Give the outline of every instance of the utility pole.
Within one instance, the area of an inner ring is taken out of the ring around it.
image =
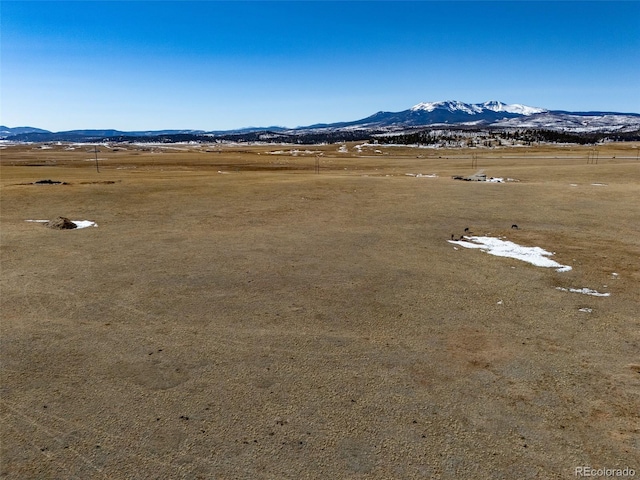
[[[97,145],[94,145],[95,161],[96,169],[97,173],[100,173],[99,168],[97,152],[98,153]]]

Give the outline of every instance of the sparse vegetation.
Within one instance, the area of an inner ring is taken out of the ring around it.
[[[594,146],[546,145],[493,149],[430,149],[386,145],[376,144],[315,145],[307,150],[293,145],[178,144],[111,144],[100,153],[100,174],[95,171],[92,152],[66,144],[5,146],[0,159],[2,347],[0,351],[3,419],[0,474],[3,478],[527,478],[573,478],[576,465],[638,468],[638,317],[640,218],[637,142],[598,145],[598,164],[586,164]],[[469,234],[501,236],[525,246],[541,246],[572,271],[561,272],[454,246],[446,240]],[[24,220],[61,216],[95,221],[99,227],[58,232]],[[506,183],[458,182],[450,177],[472,175],[479,170]],[[33,185],[39,179],[63,180],[68,185]],[[611,293],[607,298],[570,291],[583,289]]]

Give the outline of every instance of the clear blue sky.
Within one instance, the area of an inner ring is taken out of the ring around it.
[[[552,109],[640,112],[640,2],[472,1],[426,2],[374,1],[199,2],[58,1],[1,1],[1,124],[12,127],[28,125],[55,131],[85,128],[112,128],[124,130],[169,129],[230,129],[251,126],[295,126],[360,119],[381,110],[399,111],[425,101],[456,100],[477,104],[492,99]]]

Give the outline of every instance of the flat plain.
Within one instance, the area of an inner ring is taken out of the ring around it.
[[[97,172],[93,145],[5,145],[1,153],[1,456],[0,477],[9,479],[310,478],[485,478],[490,479],[573,478],[577,466],[640,469],[640,145],[629,143],[593,147],[545,146],[475,150],[374,146],[347,145],[100,145]],[[466,233],[501,237],[522,245],[542,247],[572,271],[559,272],[447,242]],[[97,222],[97,227],[59,231],[26,221],[59,217]],[[452,177],[478,171],[505,179],[504,183],[454,181]],[[569,291],[584,288],[611,295],[601,297]],[[66,184],[33,184],[46,178]]]

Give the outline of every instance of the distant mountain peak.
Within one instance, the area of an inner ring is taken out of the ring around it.
[[[481,113],[481,109],[476,105],[467,104],[459,101],[447,100],[449,101],[427,102],[420,103],[409,109],[414,112],[419,111],[431,112],[437,109],[446,110],[450,112],[463,112],[469,114]]]
[[[492,100],[479,104],[469,104],[458,101],[448,100],[450,101],[426,102],[420,103],[411,107],[410,111],[417,112],[432,112],[437,109],[444,110],[454,113],[459,112],[471,115],[480,114],[488,110],[495,112],[501,112],[526,116],[546,112],[546,109],[518,104],[506,104],[500,101]]]
[[[214,138],[243,138],[255,141],[277,138],[281,140],[287,138],[292,139],[316,135],[319,142],[330,136],[334,138],[364,138],[375,135],[423,128],[480,129],[533,129],[587,134],[607,132],[618,134],[640,135],[640,113],[592,112],[575,112],[552,110],[518,104],[509,104],[496,100],[490,100],[483,103],[470,104],[454,100],[443,101],[418,103],[409,109],[397,112],[380,111],[370,116],[359,120],[326,124],[322,123],[290,129],[282,127],[250,128],[228,131],[174,130],[125,132],[114,130],[79,130],[54,133],[30,127],[11,128],[0,125],[0,142],[11,141],[34,142],[67,141],[81,142],[88,141],[147,141],[170,142],[185,141],[191,139],[195,141],[210,141]]]
[[[539,113],[547,112],[547,110],[542,108],[537,107],[533,107],[520,104],[506,104],[502,102],[493,100],[482,104],[485,108],[491,110],[495,112],[501,112],[514,113],[523,115],[527,116]]]

